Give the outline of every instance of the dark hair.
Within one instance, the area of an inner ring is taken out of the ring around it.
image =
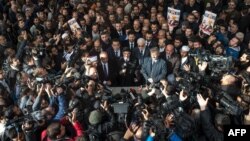
[[[12,105],[10,106],[5,110],[4,115],[6,118],[10,120],[14,118],[15,115],[13,111],[14,106]]]
[[[61,126],[63,126],[58,122],[54,122],[52,123],[48,126],[46,132],[47,130],[47,135],[50,139],[54,140],[58,138],[56,137],[60,134],[61,130]]]
[[[174,40],[178,40],[182,42],[183,42],[183,38],[180,36],[176,36]]]
[[[105,35],[109,33],[107,32],[101,32],[100,36],[101,35]]]
[[[135,32],[133,31],[129,31],[128,34],[129,35],[133,34],[134,36],[135,34]]]
[[[195,37],[193,42],[197,42],[201,43],[201,39],[200,38],[196,36],[197,37]]]
[[[157,25],[158,27],[158,22],[154,21],[155,22],[151,22],[151,25]]]
[[[10,128],[6,131],[6,133],[7,137],[11,139],[13,139],[17,137],[18,135],[18,134],[15,127],[14,126]]]
[[[153,32],[149,30],[149,31],[146,32],[146,34],[153,34]]]
[[[231,122],[230,117],[228,115],[220,113],[218,113],[217,115],[216,113],[214,120],[216,121],[214,121],[216,126],[218,127],[218,126],[222,128],[223,128],[223,125],[229,125]]]
[[[28,62],[29,62],[34,59],[33,58],[33,57],[29,55],[27,55],[26,57],[25,55],[24,62],[28,64]]]
[[[183,138],[187,138],[191,136],[194,132],[195,130],[194,121],[188,114],[184,113],[183,114],[183,115],[178,118],[176,122],[176,130],[175,130],[178,135]]]
[[[120,43],[119,39],[116,39],[116,38],[112,40],[112,44],[114,42],[119,42]]]

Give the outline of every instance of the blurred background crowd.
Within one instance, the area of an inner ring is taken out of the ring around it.
[[[250,124],[250,113],[249,109],[250,99],[250,29],[249,0],[0,0],[0,141],[63,141],[67,140],[88,141],[184,141],[223,141],[223,125],[243,125]],[[211,33],[209,36],[200,29],[204,12],[209,11],[217,15],[213,27],[208,27]],[[173,25],[168,19],[168,7],[180,10],[180,19]]]

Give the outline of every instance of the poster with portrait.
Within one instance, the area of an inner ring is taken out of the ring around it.
[[[71,18],[73,19],[68,20],[68,23],[72,32],[75,33],[77,29],[81,28],[80,27],[80,26],[75,19],[76,18]]]
[[[217,15],[214,13],[207,11],[206,10],[203,16],[202,23],[200,25],[200,30],[204,33],[208,35],[210,35],[213,31],[214,25],[216,18]]]
[[[174,28],[178,26],[180,18],[180,15],[181,11],[180,10],[169,7],[168,8],[168,12],[167,16],[168,24],[170,31],[174,29]]]

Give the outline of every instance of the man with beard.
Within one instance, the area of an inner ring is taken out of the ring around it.
[[[119,59],[118,63],[119,73],[119,81],[121,86],[134,86],[137,81],[138,83],[138,79],[136,77],[136,72],[138,72],[137,75],[138,77],[139,75],[138,69],[137,71],[138,66],[138,62],[137,60],[132,58],[131,55],[131,50],[127,47],[126,46],[123,50],[123,57]]]
[[[240,71],[241,70],[245,70],[250,64],[250,54],[248,52],[244,52],[237,63],[234,64],[237,65],[237,69]]]
[[[98,39],[99,40],[95,40],[94,43],[94,47],[90,50],[89,54],[91,55],[89,56],[99,56],[100,52],[103,50],[101,45],[101,41]]]
[[[198,67],[196,65],[194,58],[190,56],[188,56],[188,54],[190,50],[191,49],[187,46],[182,46],[180,53],[181,54],[180,67],[180,73],[192,72],[196,72],[198,71]]]
[[[181,48],[183,44],[183,40],[181,36],[176,36],[174,40],[174,44],[175,52],[178,53],[179,53]]]
[[[101,45],[103,50],[105,51],[111,46],[110,35],[109,36],[108,32],[102,32],[100,36],[101,36]]]

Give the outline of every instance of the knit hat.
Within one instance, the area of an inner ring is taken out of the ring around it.
[[[188,52],[189,52],[190,48],[187,46],[182,46],[181,51]]]
[[[97,110],[95,110],[91,112],[89,116],[89,122],[91,125],[95,125],[101,122],[102,120],[102,116],[103,116],[101,112]]]

